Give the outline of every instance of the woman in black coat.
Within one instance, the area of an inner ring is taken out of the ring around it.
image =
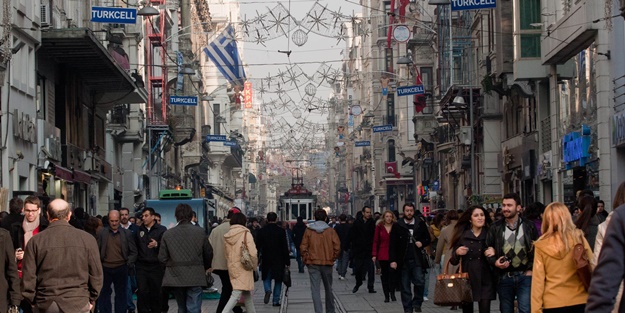
[[[462,262],[462,266],[463,272],[468,272],[473,296],[473,301],[478,302],[479,312],[484,313],[490,312],[490,302],[496,298],[496,282],[494,273],[486,259],[483,252],[487,249],[486,242],[486,237],[491,220],[489,214],[483,207],[477,206],[472,206],[461,215],[455,227],[451,242],[453,248],[450,263],[456,265]],[[467,303],[462,305],[463,313],[473,313],[473,303]]]

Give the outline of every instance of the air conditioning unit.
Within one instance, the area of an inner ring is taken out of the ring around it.
[[[470,126],[461,126],[460,129],[459,137],[461,144],[466,145],[471,145],[472,139],[472,127]]]
[[[50,26],[51,15],[50,12],[50,0],[41,0],[40,7],[41,12],[40,13],[40,25],[42,28],[46,28]]]

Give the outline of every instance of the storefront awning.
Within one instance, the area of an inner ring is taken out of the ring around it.
[[[61,166],[59,163],[53,162],[54,166],[54,176],[59,179],[65,180],[69,182],[73,182],[73,175],[72,171],[66,168]]]
[[[387,185],[409,185],[414,183],[414,179],[412,177],[392,178],[388,177],[390,178],[384,178],[384,180],[382,181],[386,182]]]
[[[147,91],[142,87],[138,87],[134,79],[99,41],[91,30],[86,28],[72,28],[70,29],[50,29],[42,32],[42,39],[41,48],[38,52],[42,59],[50,59],[72,70],[79,77],[82,84],[93,92],[95,104],[99,109],[108,110],[117,104],[138,103],[147,103]]]
[[[91,180],[92,178],[90,174],[86,172],[78,170],[75,169],[73,172],[73,178],[74,182],[82,183],[87,184],[91,184]]]

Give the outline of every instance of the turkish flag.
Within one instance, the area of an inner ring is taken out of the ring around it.
[[[385,162],[386,172],[386,173],[390,173],[392,174],[397,173],[397,163],[396,161],[394,162]]]
[[[407,6],[410,2],[410,0],[400,0],[399,15],[400,21],[401,23],[405,23],[406,8]]]

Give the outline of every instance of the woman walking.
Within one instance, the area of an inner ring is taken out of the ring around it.
[[[387,210],[384,213],[380,222],[376,226],[374,234],[374,239],[372,249],[372,259],[374,263],[378,260],[381,270],[381,277],[382,287],[385,299],[384,302],[388,303],[389,299],[396,302],[395,291],[396,282],[394,270],[391,271],[389,259],[389,249],[391,232],[398,227],[396,218],[392,211]]]
[[[474,302],[478,302],[479,312],[484,313],[490,312],[490,302],[496,298],[495,293],[496,291],[495,276],[485,256],[486,244],[486,238],[491,221],[488,213],[483,207],[477,206],[471,206],[460,217],[455,227],[451,242],[453,248],[450,263],[456,265],[462,262],[462,267],[464,272],[468,272]],[[462,304],[463,313],[471,313],[475,310],[473,303]]]
[[[548,205],[543,214],[542,227],[542,236],[534,243],[535,251],[531,292],[531,312],[555,312],[580,313],[584,312],[588,294],[577,274],[577,270],[573,255],[573,247],[578,243],[583,243],[585,251],[591,261],[593,258],[593,253],[581,230],[576,229],[568,208],[563,203],[555,202]]]
[[[235,213],[230,220],[230,230],[224,235],[225,241],[225,252],[230,280],[233,288],[232,294],[223,311],[230,313],[232,312],[240,297],[243,295],[246,312],[251,313],[255,313],[255,309],[251,292],[254,288],[254,283],[253,270],[246,270],[241,263],[242,245],[246,244],[255,269],[258,265],[257,249],[254,243],[254,239],[249,229],[245,226],[246,222],[246,216],[242,213]]]
[[[596,239],[598,231],[598,225],[602,222],[596,214],[598,203],[594,196],[582,195],[579,199],[577,208],[581,210],[579,217],[575,221],[575,226],[583,232],[585,237],[591,248],[594,248],[595,239]]]

